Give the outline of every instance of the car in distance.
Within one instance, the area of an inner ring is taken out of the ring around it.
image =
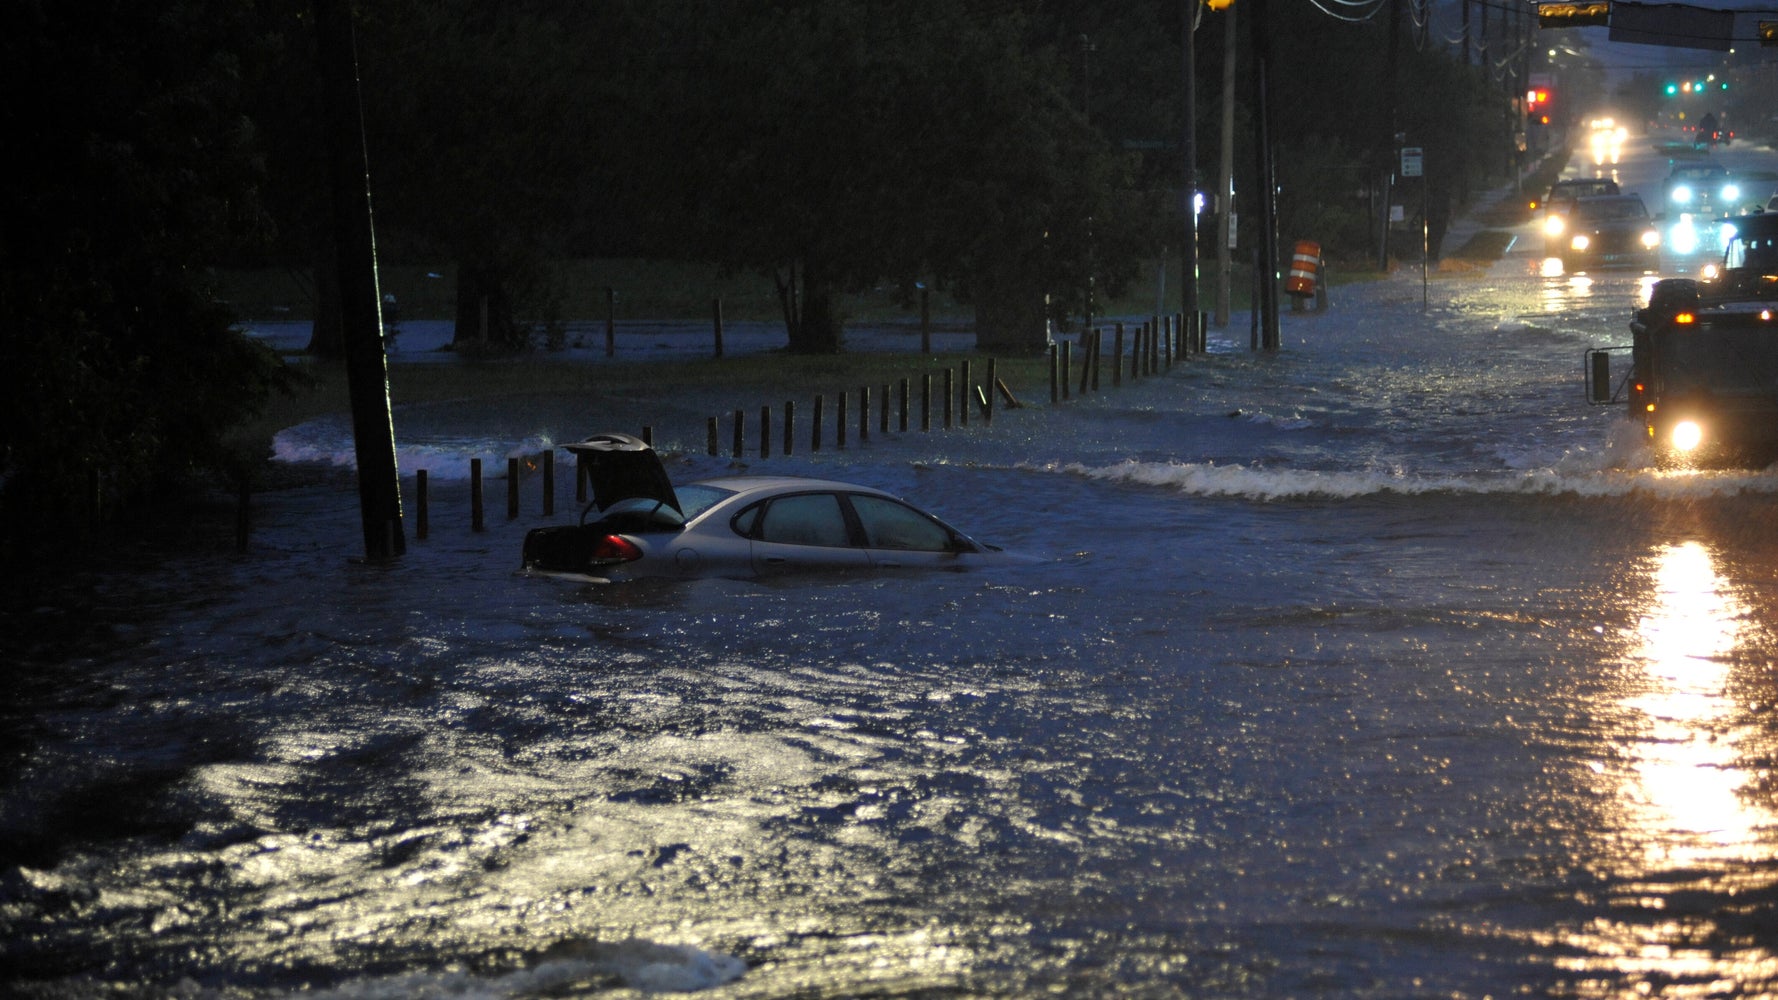
[[[882,490],[838,481],[787,476],[740,475],[712,478],[673,487],[653,449],[626,434],[602,434],[565,447],[590,471],[593,497],[577,524],[532,528],[523,542],[522,563],[525,571],[605,582],[650,577],[682,579],[704,577],[749,578],[800,572],[830,572],[905,569],[962,569],[1019,562],[998,547],[978,542],[926,512]]]
[[[1685,162],[1674,164],[1663,184],[1664,200],[1669,211],[1717,214],[1727,210],[1741,197],[1740,188],[1725,167],[1713,162]]]
[[[1626,266],[1658,268],[1660,259],[1661,235],[1640,197],[1634,194],[1579,198],[1567,218],[1566,231],[1546,243],[1546,254],[1561,258],[1564,272],[1589,267]]]
[[[1620,194],[1620,187],[1616,181],[1608,178],[1570,178],[1556,181],[1538,205],[1544,212],[1542,227],[1547,242],[1559,239],[1565,230],[1568,216],[1578,198]]]

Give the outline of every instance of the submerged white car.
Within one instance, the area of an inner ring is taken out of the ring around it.
[[[655,452],[639,439],[623,434],[602,434],[566,447],[590,470],[593,496],[578,524],[531,529],[525,538],[522,560],[527,571],[605,582],[637,578],[756,577],[795,572],[902,569],[963,569],[1016,561],[1000,548],[975,541],[936,517],[878,489],[836,481],[784,476],[736,476],[713,478],[673,487]]]

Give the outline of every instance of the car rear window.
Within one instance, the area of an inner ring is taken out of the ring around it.
[[[734,495],[735,491],[712,486],[697,484],[690,484],[676,488],[675,494],[686,520],[689,521],[725,498]]]

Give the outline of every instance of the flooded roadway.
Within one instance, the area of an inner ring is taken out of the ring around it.
[[[1036,565],[979,573],[592,588],[515,574],[525,518],[475,535],[435,512],[432,536],[390,567],[358,564],[356,495],[347,483],[260,496],[250,554],[216,544],[158,565],[101,571],[8,617],[7,765],[0,794],[0,967],[11,992],[32,997],[593,997],[693,988],[713,997],[999,996],[1454,997],[1758,996],[1778,992],[1778,789],[1773,788],[1778,475],[1772,472],[1668,473],[1651,469],[1618,413],[1584,405],[1581,352],[1622,338],[1638,277],[1546,278],[1518,252],[1487,273],[1434,277],[1425,310],[1418,273],[1339,291],[1329,314],[1285,314],[1282,352],[1250,355],[1244,329],[1166,375],[960,431],[875,435],[867,446],[747,463],[757,469],[846,477],[903,494],[975,535],[1037,557]],[[555,442],[640,423],[636,412],[587,412],[586,399],[533,401],[532,425],[474,436],[438,410],[395,414],[403,447],[489,454],[515,431]],[[719,470],[693,422],[661,443],[676,479]],[[435,510],[462,509],[462,480],[434,482]],[[325,425],[295,435],[325,449]]]

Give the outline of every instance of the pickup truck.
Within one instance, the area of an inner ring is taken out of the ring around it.
[[[1585,368],[1589,403],[1626,405],[1629,418],[1640,423],[1663,465],[1763,465],[1778,459],[1778,286],[1778,214],[1767,213],[1730,219],[1723,258],[1696,278],[1667,278],[1653,284],[1647,305],[1636,312],[1630,325],[1632,344],[1588,350]],[[1627,351],[1630,367],[1621,382],[1613,382],[1611,356]]]

